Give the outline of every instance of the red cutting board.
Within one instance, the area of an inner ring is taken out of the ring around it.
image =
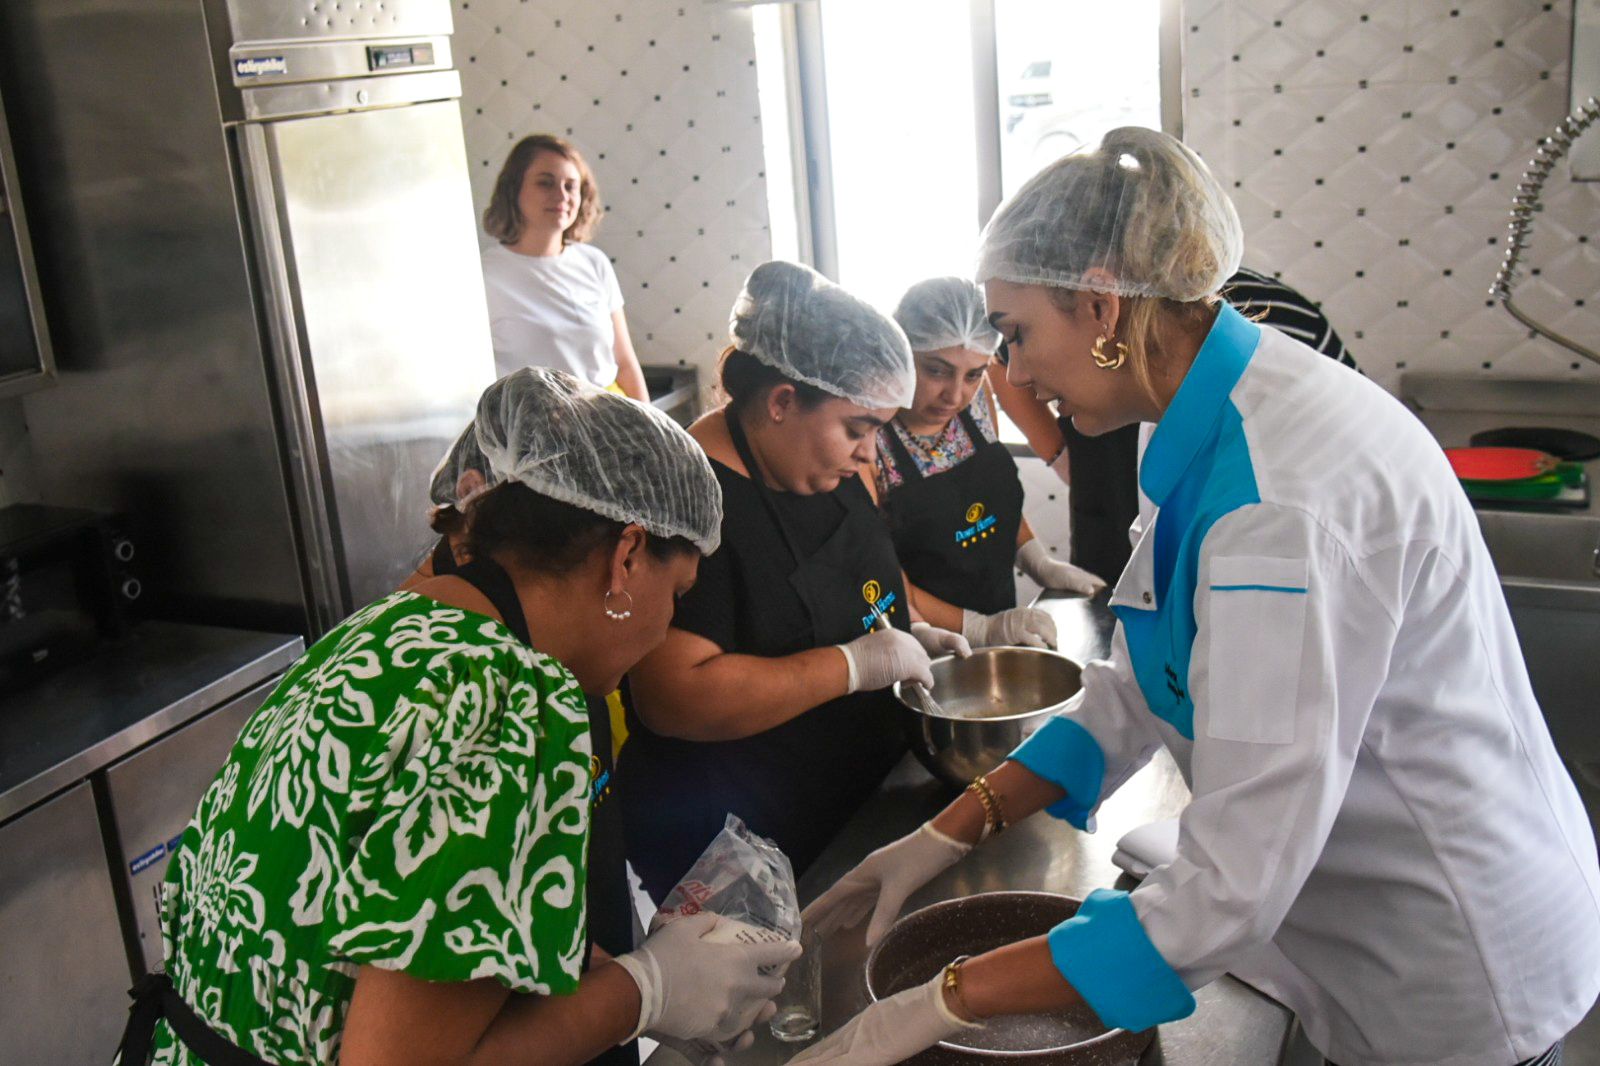
[[[1514,481],[1544,476],[1556,468],[1560,460],[1548,453],[1533,449],[1498,447],[1445,448],[1445,454],[1458,478],[1473,481]]]

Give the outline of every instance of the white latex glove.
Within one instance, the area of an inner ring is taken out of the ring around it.
[[[1016,565],[1026,576],[1045,589],[1067,591],[1092,596],[1105,587],[1107,583],[1093,573],[1069,563],[1053,558],[1038,538],[1025,542],[1015,555]]]
[[[1057,632],[1054,620],[1049,613],[1035,608],[1019,607],[989,615],[984,615],[964,609],[962,633],[974,648],[1013,645],[1041,648],[1054,648],[1057,641]]]
[[[703,913],[672,921],[653,932],[639,948],[614,960],[630,974],[641,993],[640,1018],[631,1039],[646,1031],[686,1040],[701,1039],[725,1043],[736,1039],[753,1025],[784,985],[781,977],[760,974],[761,967],[785,967],[802,953],[798,940],[761,943],[718,942],[706,937],[721,921],[715,914]]]
[[[802,911],[803,924],[823,936],[835,929],[855,926],[871,911],[865,944],[874,946],[894,923],[907,897],[972,850],[972,845],[953,839],[926,822],[917,831],[874,851]]]
[[[873,1004],[831,1035],[788,1061],[793,1066],[891,1066],[964,1029],[981,1027],[981,1023],[967,1022],[955,1015],[946,1004],[942,987],[943,971],[930,981]]]
[[[836,645],[845,655],[849,671],[847,692],[882,689],[898,681],[915,680],[931,691],[933,684],[929,655],[917,638],[899,629],[883,628],[869,633],[845,644]]]
[[[726,1066],[724,1055],[745,1050],[754,1043],[755,1035],[753,1029],[747,1029],[731,1043],[712,1044],[704,1040],[683,1040],[658,1032],[647,1034],[660,1043],[670,1047],[687,1060],[700,1066]],[[753,1020],[753,1025],[759,1026],[769,1021],[777,1010],[777,1004],[768,1000]]]
[[[953,653],[957,656],[963,658],[970,656],[972,650],[968,641],[961,634],[934,626],[926,622],[912,622],[910,629],[912,634],[931,658]]]

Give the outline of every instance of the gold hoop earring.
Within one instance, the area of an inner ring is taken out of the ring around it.
[[[1106,355],[1104,347],[1110,338],[1108,333],[1098,337],[1091,351],[1091,356],[1096,366],[1102,369],[1113,370],[1120,368],[1125,363],[1129,353],[1129,349],[1125,342],[1115,342],[1115,356]]]

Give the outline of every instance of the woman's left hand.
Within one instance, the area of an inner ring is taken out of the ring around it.
[[[1106,586],[1106,582],[1093,573],[1069,563],[1053,558],[1036,537],[1026,542],[1018,549],[1015,559],[1016,565],[1026,576],[1045,589],[1074,592],[1087,596],[1093,596]]]
[[[945,1002],[942,972],[930,981],[872,1005],[835,1032],[789,1061],[789,1066],[888,1066],[906,1059],[964,1028],[974,1027],[980,1023],[967,1022],[955,1015]]]
[[[1018,607],[986,616],[970,610],[963,610],[962,634],[974,648],[1005,646],[1025,646],[1043,649],[1054,648],[1057,642],[1057,631],[1053,617],[1046,611],[1029,607]]]

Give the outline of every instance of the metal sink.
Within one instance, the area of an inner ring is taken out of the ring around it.
[[[1600,517],[1590,515],[1491,510],[1480,508],[1477,513],[1483,535],[1504,585],[1534,587],[1573,594],[1565,597],[1577,605],[1587,598],[1592,609],[1600,609],[1600,581]]]

